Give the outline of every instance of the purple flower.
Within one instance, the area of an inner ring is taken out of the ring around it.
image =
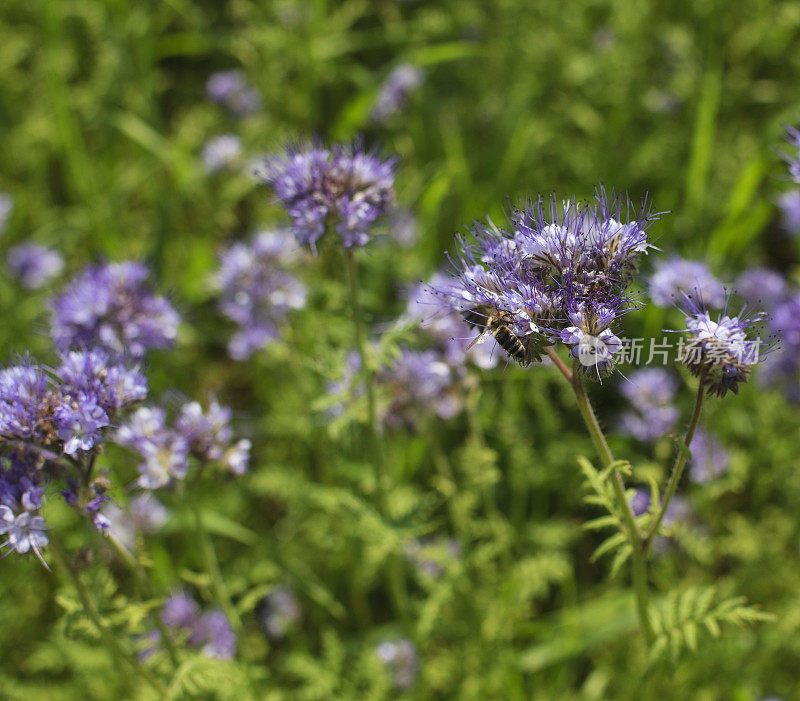
[[[236,655],[236,636],[224,612],[218,609],[214,609],[204,614],[193,624],[188,643],[193,646],[201,648],[201,653],[210,658],[231,659]]]
[[[0,193],[0,235],[4,232],[7,221],[13,209],[13,199],[7,193]]]
[[[690,446],[691,456],[689,463],[689,473],[692,480],[698,483],[706,483],[726,473],[729,467],[729,456],[727,452],[715,437],[702,429],[698,429]]]
[[[766,360],[761,378],[766,385],[779,385],[790,400],[796,402],[800,401],[800,294],[796,294],[774,308],[770,321],[770,330],[780,337],[781,345]]]
[[[800,231],[800,189],[796,189],[784,193],[779,197],[778,204],[781,211],[781,224],[785,231],[792,236],[796,236]]]
[[[239,331],[229,342],[229,353],[235,360],[244,360],[254,352],[265,347],[278,338],[280,326],[290,310],[304,308],[306,301],[306,287],[284,269],[297,257],[297,245],[289,232],[284,230],[257,232],[250,244],[238,243],[223,251],[220,257],[220,268],[215,277],[216,286],[221,290],[220,308],[224,314],[238,325]]]
[[[399,64],[390,73],[381,88],[372,111],[372,120],[376,122],[384,122],[391,116],[404,109],[412,93],[417,90],[422,83],[425,75],[421,69],[410,64]]]
[[[44,441],[47,437],[47,428],[44,424],[52,410],[48,411],[47,406],[50,395],[47,376],[42,369],[26,361],[24,364],[13,366],[0,370],[0,435],[7,438],[17,438],[25,440]]]
[[[189,446],[188,441],[182,435],[167,427],[165,413],[162,408],[150,407],[141,407],[132,414],[127,422],[120,427],[116,434],[116,441],[121,445],[129,447],[138,452],[142,459],[138,467],[140,473],[139,485],[146,489],[156,489],[166,485],[175,479],[183,479],[188,472]]]
[[[638,517],[643,515],[648,512],[651,502],[651,494],[649,489],[641,488],[642,487],[636,489],[630,501],[631,508],[634,516]]]
[[[673,376],[663,369],[647,368],[632,373],[621,389],[622,394],[632,404],[632,410],[623,413],[620,419],[620,429],[625,433],[645,442],[656,440],[670,432],[674,427],[680,415],[678,408],[673,405],[677,387]]]
[[[63,448],[65,454],[74,455],[80,451],[89,451],[99,439],[101,429],[110,425],[108,415],[96,402],[95,398],[81,398],[70,404],[62,404],[56,409],[55,416],[57,428],[57,436],[64,443]]]
[[[56,251],[36,243],[28,243],[16,246],[10,249],[7,255],[7,264],[10,274],[25,287],[32,290],[39,289],[62,272],[64,265],[63,257]]]
[[[453,369],[433,350],[419,352],[401,348],[399,357],[390,365],[379,369],[376,375],[376,380],[388,397],[388,404],[380,410],[382,423],[390,428],[415,427],[421,419],[433,412],[443,419],[450,419],[462,410],[464,405],[464,396]]]
[[[710,313],[699,303],[687,296],[684,301],[687,313],[685,346],[681,348],[679,358],[695,376],[701,377],[710,394],[716,394],[721,397],[729,391],[738,393],[739,384],[747,381],[751,368],[759,359],[761,338],[751,338],[757,324],[765,318],[762,314],[748,315],[744,310],[737,316],[719,315],[716,320],[712,319]]]
[[[210,100],[224,106],[237,116],[242,116],[255,112],[260,108],[261,100],[259,93],[248,85],[241,71],[232,70],[212,74],[206,83],[206,94]]]
[[[690,512],[690,508],[687,502],[679,495],[675,495],[671,500],[663,519],[662,523],[666,526],[676,523],[687,518]],[[633,512],[636,517],[642,516],[650,510],[651,502],[651,493],[649,489],[639,487],[635,491],[631,499],[631,507]]]
[[[114,354],[142,357],[149,348],[165,348],[171,346],[177,335],[179,317],[166,299],[154,294],[146,283],[147,269],[139,263],[126,262],[89,267],[76,277],[61,294],[52,301],[51,333],[58,347],[64,350],[72,348],[101,347]]]
[[[260,608],[260,618],[268,637],[273,640],[280,640],[293,628],[299,623],[302,617],[302,611],[300,603],[292,590],[287,587],[277,587],[265,597]]]
[[[24,554],[32,550],[43,564],[47,567],[40,550],[50,542],[46,533],[45,520],[40,516],[35,516],[25,511],[16,516],[8,506],[0,505],[0,534],[7,534],[7,539],[0,546],[9,546],[9,552],[15,551],[19,554]]]
[[[379,644],[376,650],[377,656],[391,675],[394,686],[402,691],[408,689],[414,684],[419,670],[419,662],[415,646],[411,641],[405,638],[392,641],[385,641]]]
[[[788,287],[782,275],[775,271],[759,267],[753,267],[744,271],[736,281],[735,292],[746,302],[750,305],[762,305],[770,309],[788,297]]]
[[[800,131],[792,127],[787,127],[786,140],[798,151],[797,155],[793,156],[784,154],[785,159],[789,165],[789,172],[791,177],[795,183],[800,183]]]
[[[110,416],[146,398],[147,392],[147,381],[137,368],[128,369],[124,364],[112,361],[108,353],[100,349],[84,351],[71,351],[63,354],[61,364],[55,372],[62,381],[61,391],[67,397],[91,396]]]
[[[627,288],[640,256],[648,251],[647,229],[655,217],[644,203],[642,212],[637,216],[628,202],[606,194],[600,187],[592,204],[573,200],[560,201],[554,196],[546,203],[540,199],[510,213],[507,230],[492,223],[476,225],[472,232],[476,242],[471,244],[461,237],[459,258],[451,259],[455,268],[453,277],[435,290],[472,325],[487,330],[503,329],[507,351],[512,348],[514,359],[523,366],[540,359],[545,347],[560,340],[569,346],[574,357],[588,362],[579,365],[587,378],[600,379],[613,370],[613,358],[622,345],[610,327],[623,314],[637,305]],[[623,211],[634,219],[623,225]]]
[[[196,624],[199,613],[199,607],[193,598],[184,593],[179,593],[172,596],[165,601],[161,614],[161,619],[164,625],[173,628],[191,628]]]
[[[241,475],[246,471],[249,460],[250,442],[244,439],[232,444],[233,432],[230,426],[231,410],[213,401],[205,414],[199,402],[190,402],[184,405],[176,422],[176,431],[187,441],[191,453],[201,461],[219,461],[234,474]]]
[[[387,212],[394,202],[394,160],[382,161],[358,145],[348,147],[340,146],[325,149],[315,146],[288,150],[285,155],[268,158],[257,172],[262,181],[273,188],[277,197],[293,221],[294,232],[299,242],[309,244],[314,252],[316,241],[324,234],[326,226],[334,228],[341,237],[344,247],[365,245],[369,239],[369,232],[376,219]]]
[[[202,151],[201,158],[207,169],[211,172],[216,172],[235,163],[241,153],[242,147],[241,141],[239,137],[233,134],[226,134],[213,138],[207,142]]]
[[[686,260],[678,257],[674,257],[668,260],[657,263],[649,281],[649,296],[656,305],[665,307],[673,305],[682,299],[681,292],[694,297],[700,296],[710,306],[718,307],[723,304],[725,297],[725,288],[713,275],[706,265],[699,261]]]

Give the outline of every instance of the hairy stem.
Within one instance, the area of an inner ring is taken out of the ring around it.
[[[619,470],[614,468],[612,474],[612,484],[617,502],[622,515],[631,548],[632,576],[641,628],[648,645],[653,639],[654,635],[649,613],[649,592],[647,579],[646,554],[643,544],[643,538],[625,494],[625,488],[622,476]],[[573,363],[572,384],[578,406],[596,449],[605,467],[611,466],[614,462],[614,458],[590,403],[581,379],[579,361],[575,359]]]
[[[705,384],[703,375],[701,376],[698,388],[694,406],[689,425],[686,432],[683,443],[680,447],[671,471],[664,498],[657,515],[644,538],[644,545],[645,549],[649,548],[659,529],[671,501],[675,494],[688,457],[688,450],[695,433],[701,413],[703,404]]]
[[[572,373],[552,346],[547,346],[545,350],[548,355],[558,369],[571,384],[573,380],[573,373]]]
[[[162,699],[167,696],[167,689],[132,653],[122,647],[114,634],[104,623],[91,598],[87,589],[76,570],[69,561],[68,557],[62,546],[51,534],[50,539],[50,546],[60,567],[70,580],[75,589],[84,611],[98,631],[105,645],[117,661],[120,670],[127,667],[153,687]]]
[[[385,465],[382,447],[378,433],[377,417],[375,397],[375,374],[367,349],[367,343],[363,330],[359,291],[358,270],[353,247],[344,248],[350,302],[355,339],[359,354],[364,378],[368,413],[368,433],[371,446],[374,479],[379,513],[385,518],[387,509],[385,481]],[[403,562],[397,554],[391,554],[388,563],[388,579],[390,594],[398,614],[405,619],[409,611]]]

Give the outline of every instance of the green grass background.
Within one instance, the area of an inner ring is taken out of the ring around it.
[[[500,369],[478,374],[468,414],[384,438],[391,492],[387,519],[376,515],[371,472],[356,414],[330,427],[319,402],[353,344],[339,254],[330,244],[300,272],[310,286],[310,308],[293,316],[284,342],[241,365],[227,359],[224,345],[231,328],[219,320],[208,283],[220,247],[283,220],[282,213],[243,171],[206,172],[198,156],[207,139],[229,131],[242,137],[247,159],[271,152],[299,136],[345,141],[362,134],[385,154],[398,154],[398,199],[417,216],[419,240],[411,249],[377,241],[359,254],[366,314],[378,327],[404,310],[403,289],[441,267],[454,234],[475,218],[500,217],[507,202],[542,192],[590,195],[598,181],[639,198],[647,192],[665,216],[653,229],[664,252],[704,259],[725,280],[752,264],[766,264],[796,276],[798,248],[778,227],[775,197],[788,187],[779,154],[783,127],[800,116],[800,5],[792,2],[517,0],[374,1],[4,0],[0,13],[0,188],[14,197],[14,210],[0,241],[0,253],[29,238],[58,247],[71,273],[93,260],[143,259],[185,319],[177,349],[149,357],[152,396],[219,397],[236,409],[238,431],[254,440],[252,472],[241,480],[209,478],[197,487],[229,584],[247,622],[241,664],[188,668],[173,686],[177,698],[234,698],[246,664],[266,699],[721,699],[800,698],[800,412],[775,392],[748,385],[740,396],[711,401],[704,420],[732,452],[731,472],[711,485],[684,487],[696,514],[654,566],[653,583],[660,592],[710,584],[775,614],[776,621],[701,638],[697,651],[660,661],[647,677],[625,573],[608,582],[608,563],[589,561],[598,539],[579,526],[598,512],[584,505],[576,454],[593,455],[566,387],[550,369]],[[0,697],[9,699],[148,698],[146,688],[126,688],[110,657],[72,608],[69,591],[33,559],[12,556],[0,562]],[[140,604],[128,571],[84,528],[59,511],[54,494],[46,512],[73,549],[86,545],[97,553],[87,573],[121,637],[141,632],[157,599]],[[160,597],[182,584],[207,603],[212,597],[197,543],[178,495],[164,495],[174,514],[164,532],[148,541],[148,567]],[[25,350],[51,361],[45,291],[31,294],[4,275],[0,279],[0,357],[6,363]],[[280,644],[268,643],[252,610],[259,597],[280,583],[293,587],[304,606],[303,624]],[[205,82],[212,71],[240,68],[264,98],[262,111],[238,121],[204,98]],[[419,65],[427,77],[404,113],[379,128],[368,117],[381,81],[401,61]],[[421,534],[456,536],[464,552],[439,580],[420,579],[402,562],[402,543]],[[407,635],[418,647],[422,671],[413,689],[397,694],[374,657],[378,641]],[[612,445],[641,475],[663,475],[671,447],[658,445],[655,456],[617,437]],[[121,502],[136,471],[131,457],[111,450],[104,458]],[[593,394],[604,425],[611,427],[620,405],[617,378]],[[671,314],[650,308],[629,318],[629,334],[657,334]],[[385,574],[399,562],[408,601],[402,612],[393,607]]]

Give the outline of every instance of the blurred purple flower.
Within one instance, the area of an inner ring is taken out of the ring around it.
[[[419,68],[410,64],[399,64],[390,73],[381,87],[371,115],[372,120],[376,122],[384,122],[391,116],[403,110],[406,105],[411,94],[419,88],[424,78],[424,72]]]
[[[297,257],[299,252],[296,243],[289,232],[284,230],[258,232],[249,243],[236,243],[220,254],[220,267],[215,277],[215,285],[221,292],[219,304],[222,312],[239,326],[239,331],[232,338],[228,347],[229,355],[236,360],[245,360],[254,352],[265,347],[278,338],[280,326],[290,310],[304,308],[306,301],[306,287],[285,270]]]
[[[261,98],[258,92],[248,85],[242,72],[237,70],[231,70],[212,74],[206,83],[206,94],[210,100],[224,106],[237,116],[243,116],[258,111],[261,104]]]
[[[260,607],[260,619],[269,638],[275,640],[280,640],[294,627],[301,621],[302,613],[300,603],[292,590],[287,587],[277,587],[265,597]]]
[[[26,243],[14,247],[9,250],[7,256],[7,266],[12,277],[16,279],[25,287],[32,290],[39,289],[45,285],[53,278],[58,276],[62,272],[64,265],[63,258],[57,251],[36,243]]]
[[[705,303],[712,307],[718,307],[723,304],[725,297],[725,289],[723,284],[717,280],[705,264],[699,261],[686,260],[678,257],[656,263],[654,272],[651,276],[649,282],[649,296],[656,305],[665,307],[673,305],[682,300],[681,292],[694,297],[700,296]]]
[[[171,346],[177,335],[179,317],[166,299],[155,295],[146,283],[147,269],[139,263],[125,262],[89,267],[71,281],[61,295],[52,300],[51,333],[58,347],[64,350],[72,348],[101,347],[112,353],[140,358],[151,348],[165,348]]]
[[[778,204],[781,210],[781,220],[782,226],[786,232],[793,236],[797,236],[800,231],[800,189],[795,189],[784,193],[779,197]]]
[[[689,463],[689,473],[692,480],[698,483],[706,483],[728,472],[730,460],[727,452],[717,439],[703,429],[698,429],[695,434],[690,446],[691,456]]]
[[[415,683],[419,670],[419,662],[416,649],[413,643],[405,637],[397,640],[380,642],[376,650],[376,654],[390,674],[395,687],[401,690],[407,690]]]
[[[200,647],[202,652],[206,657],[221,659],[232,659],[236,652],[236,636],[224,612],[218,609],[214,609],[204,614],[192,624],[188,645]]]
[[[671,431],[674,427],[680,415],[678,408],[673,404],[677,388],[676,382],[672,375],[665,370],[656,368],[645,368],[632,373],[621,388],[621,394],[632,404],[632,409],[623,413],[620,418],[620,428],[622,432],[644,442],[657,440]]]
[[[203,162],[208,170],[213,173],[230,166],[236,162],[242,151],[242,146],[240,138],[233,134],[225,134],[220,136],[210,139],[203,148],[201,156]]]
[[[754,267],[746,270],[740,275],[736,282],[735,291],[750,306],[762,305],[769,309],[786,299],[788,295],[788,287],[782,275],[776,271],[760,267]]]

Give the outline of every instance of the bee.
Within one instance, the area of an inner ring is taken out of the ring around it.
[[[497,342],[508,354],[522,366],[528,366],[532,361],[527,341],[522,339],[513,332],[509,327],[512,322],[512,318],[507,312],[498,310],[488,306],[481,306],[463,313],[466,320],[470,325],[484,327],[479,335],[468,345],[466,350],[485,340],[488,333],[492,334]]]

